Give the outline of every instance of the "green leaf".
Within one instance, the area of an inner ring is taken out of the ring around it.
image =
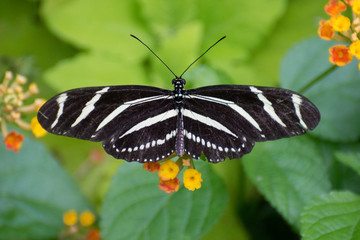
[[[310,38],[295,45],[289,50],[284,58],[283,58],[280,71],[280,75],[281,87],[282,87],[298,91],[302,89],[314,79],[334,65],[328,61],[329,53],[328,49],[332,46],[335,45],[334,41],[328,41],[322,40],[318,38]]]
[[[28,77],[37,77],[33,80],[40,78],[37,76],[32,76],[38,69],[31,68],[29,69],[18,69],[22,64],[23,59],[25,56],[30,58],[33,60],[36,67],[48,68],[62,58],[70,56],[75,53],[74,49],[56,39],[42,23],[38,18],[38,3],[34,1],[23,1],[3,0],[0,3],[0,18],[1,26],[0,30],[1,34],[0,43],[0,52],[1,60],[6,62],[7,58],[14,59],[21,58],[20,64],[11,65],[12,68],[19,70]]]
[[[283,60],[282,69],[280,74],[282,87],[299,91],[309,98],[319,108],[322,118],[318,126],[312,133],[325,139],[336,141],[354,141],[360,137],[360,126],[359,122],[360,116],[359,106],[360,98],[360,73],[358,67],[358,62],[355,58],[353,62],[343,67],[334,68],[328,61],[328,48],[335,43],[327,42],[320,39],[309,39],[295,46]]]
[[[330,190],[330,183],[328,173],[318,145],[307,136],[302,136],[289,139],[284,139],[273,142],[261,143],[257,143],[252,153],[243,160],[246,172],[252,181],[258,188],[259,190],[282,215],[289,223],[296,227],[299,227],[299,219],[300,213],[304,205],[312,199]]]
[[[92,53],[85,53],[77,55],[75,58],[69,60],[63,61],[58,64],[53,68],[47,71],[44,76],[46,82],[58,91],[64,91],[72,88],[93,86],[130,84],[139,85],[149,85],[145,79],[143,70],[140,65],[133,64],[108,54]]]
[[[88,205],[72,179],[58,164],[46,150],[42,144],[28,137],[26,137],[20,150],[18,153],[6,150],[4,144],[0,144],[0,233],[0,239],[40,239],[44,238],[55,237],[64,226],[62,222],[62,216],[65,211],[72,209],[80,210],[89,209]]]
[[[144,50],[140,48],[134,39],[129,36],[129,34],[138,34],[145,35],[141,25],[138,22],[137,17],[136,2],[128,0],[120,1],[116,0],[100,1],[76,0],[71,1],[55,0],[47,0],[42,3],[42,16],[52,31],[64,40],[66,40],[83,49],[95,49],[102,52],[112,53],[130,60],[142,58],[145,54]]]
[[[276,23],[284,13],[288,1],[284,0],[275,0],[265,1],[261,0],[247,1],[234,1],[230,0],[209,2],[205,0],[200,0],[197,5],[198,17],[204,23],[204,32],[203,49],[205,49],[222,36],[227,35],[227,39],[217,47],[211,53],[206,55],[206,59],[210,61],[211,65],[215,66],[228,74],[235,81],[240,84],[254,84],[256,72],[247,63],[252,57],[257,48],[262,48],[261,44],[267,40]]]
[[[203,183],[201,189],[192,192],[181,186],[177,193],[167,194],[158,189],[159,180],[157,174],[152,174],[144,171],[138,163],[129,163],[120,167],[105,198],[103,205],[101,228],[103,237],[108,240],[114,239],[118,240],[127,239],[198,239],[209,231],[222,215],[227,205],[228,197],[222,181],[211,169],[210,164],[200,161],[196,161],[196,167],[202,174]]]
[[[288,1],[284,14],[273,29],[271,29],[271,35],[263,39],[261,45],[253,55],[253,58],[249,64],[253,71],[255,72],[256,76],[251,84],[254,85],[259,84],[267,86],[276,86],[279,82],[279,71],[282,59],[287,51],[296,43],[297,43],[305,38],[303,37],[312,36],[316,33],[318,26],[315,22],[314,16],[326,18],[328,18],[324,10],[324,1],[303,0],[299,1]],[[299,13],[301,13],[301,17],[299,19]]]
[[[359,144],[357,144],[353,146],[348,146],[347,148],[337,152],[335,153],[336,158],[346,165],[350,167],[354,170],[360,175],[360,148]]]
[[[307,205],[304,210],[301,217],[301,232],[304,240],[331,240],[329,239],[354,240],[359,239],[360,233],[360,196],[354,194],[350,192],[332,192],[332,193],[325,195],[313,202]]]

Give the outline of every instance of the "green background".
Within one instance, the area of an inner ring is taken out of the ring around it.
[[[328,18],[322,9],[327,1],[297,0],[210,1],[200,0],[167,1],[163,0],[104,0],[45,0],[41,1],[0,0],[0,73],[9,70],[23,74],[32,82],[36,82],[40,90],[39,96],[47,99],[60,92],[76,87],[133,84],[149,85],[171,89],[172,74],[143,46],[128,35],[134,34],[150,46],[170,67],[178,76],[197,57],[222,36],[228,36],[186,72],[187,88],[218,84],[245,84],[283,87],[302,93],[317,105],[322,115],[322,120],[316,129],[304,136],[257,144],[251,154],[239,159],[214,165],[195,160],[195,167],[201,172],[204,180],[201,190],[191,192],[182,187],[177,193],[169,195],[158,190],[156,174],[146,173],[137,163],[128,163],[105,156],[101,164],[89,164],[89,153],[95,149],[102,151],[101,144],[50,135],[38,140],[29,133],[10,126],[25,135],[25,140],[19,153],[9,152],[1,143],[0,150],[0,239],[56,239],[63,229],[62,214],[69,209],[81,210],[89,209],[97,215],[97,224],[104,239],[306,239],[360,239],[360,199],[359,195],[360,171],[360,77],[357,59],[345,67],[335,68],[328,62],[328,48],[338,43],[320,40],[316,35],[318,20]]]

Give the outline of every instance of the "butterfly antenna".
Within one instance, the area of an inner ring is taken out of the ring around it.
[[[222,40],[226,38],[226,36],[224,36],[221,38],[212,45],[202,54],[194,61],[186,68],[180,76],[180,79],[186,71],[196,62],[204,55],[212,48]]]
[[[149,49],[151,53],[159,59],[166,67],[175,77],[175,78],[179,78],[177,76],[168,66],[153,50],[147,45],[137,37],[131,34],[129,35],[134,38],[144,45],[145,47]]]

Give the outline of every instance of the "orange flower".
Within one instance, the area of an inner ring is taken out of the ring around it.
[[[86,235],[86,240],[99,240],[101,239],[100,234],[98,229],[91,229],[91,231],[90,229]]]
[[[332,26],[335,31],[344,32],[348,30],[351,24],[350,19],[342,15],[335,15],[337,16],[333,16],[330,18],[330,22]]]
[[[327,14],[332,16],[337,15],[346,10],[346,6],[342,1],[336,0],[331,0],[324,6],[325,11]]]
[[[353,58],[353,56],[351,55],[348,47],[344,45],[336,45],[330,48],[329,49],[329,54],[330,52],[329,61],[332,63],[338,66],[343,66],[351,62]]]
[[[143,169],[152,173],[158,172],[160,167],[160,163],[156,162],[157,163],[148,162],[143,164]]]
[[[334,37],[335,33],[335,32],[331,24],[330,25],[330,21],[326,21],[322,20],[319,23],[318,34],[320,37],[321,38],[325,40],[330,40]]]
[[[21,146],[24,139],[24,136],[21,134],[19,134],[14,131],[13,131],[8,134],[7,135],[4,140],[5,145],[8,150],[13,150],[14,152],[18,152]]]
[[[178,178],[176,176],[176,178],[169,180],[165,181],[160,178],[159,179],[159,189],[165,192],[171,194],[169,193],[177,192],[179,188],[180,184],[180,182]]]
[[[201,173],[198,171],[194,169],[187,169],[184,173],[183,181],[184,183],[185,188],[189,189],[189,190],[193,191],[196,189],[202,188],[201,187],[201,182],[203,181],[201,178]]]
[[[179,167],[174,161],[168,160],[160,166],[158,173],[159,177],[164,181],[169,181],[167,180],[175,179],[180,170]]]

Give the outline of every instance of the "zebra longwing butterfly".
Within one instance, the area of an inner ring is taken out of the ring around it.
[[[316,106],[305,97],[290,90],[278,88],[238,85],[223,85],[209,86],[188,90],[184,88],[186,81],[182,77],[186,70],[223,38],[219,40],[198,57],[178,78],[171,70],[149,47],[136,37],[131,35],[147,47],[175,76],[172,82],[174,90],[167,90],[154,87],[133,85],[117,86],[90,87],[74,89],[58,94],[45,103],[38,112],[38,119],[43,128],[54,134],[94,141],[101,141],[106,152],[116,158],[128,161],[147,162],[155,162],[170,156],[174,151],[180,157],[185,153],[196,160],[202,153],[207,157],[208,161],[213,163],[222,162],[227,158],[231,159],[240,158],[251,151],[255,143],[305,134],[307,130],[315,129],[320,120],[320,114]]]

